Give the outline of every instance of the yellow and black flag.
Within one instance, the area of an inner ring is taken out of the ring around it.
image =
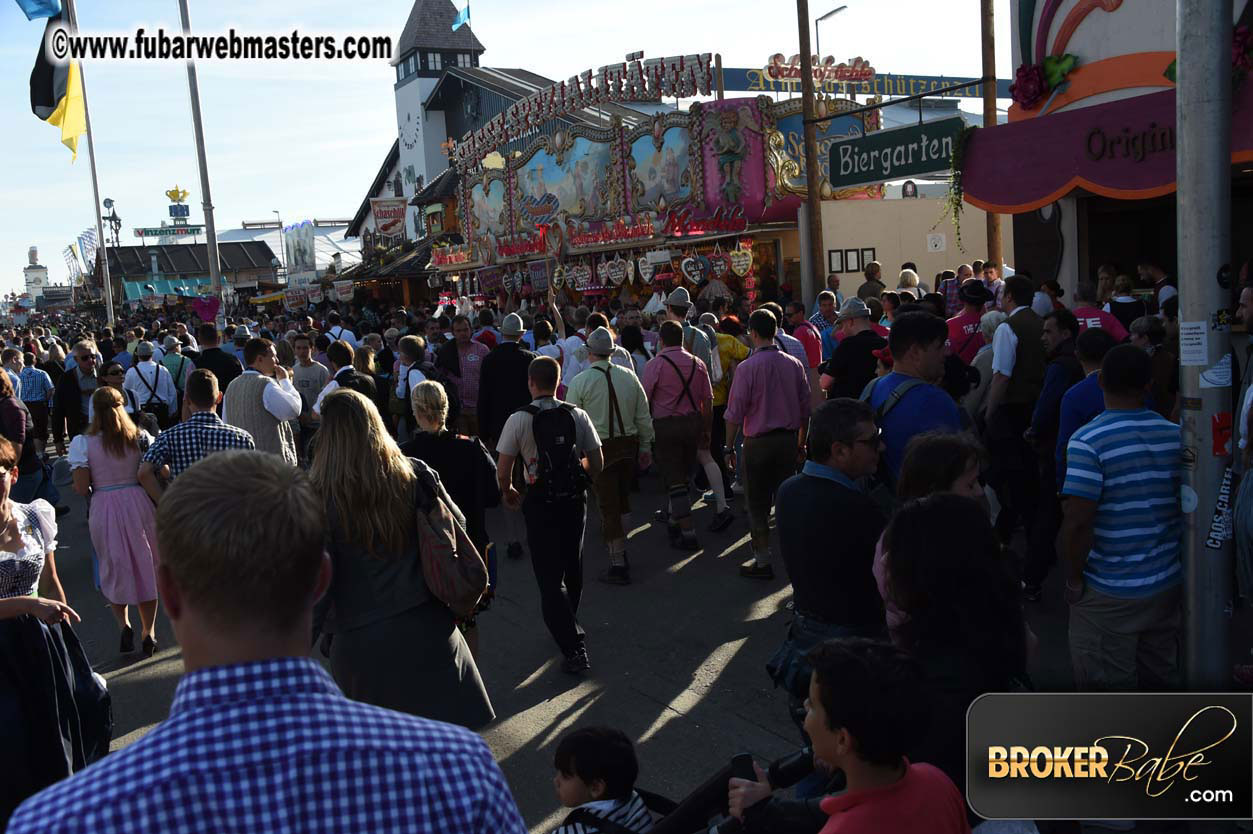
[[[76,159],[78,139],[87,130],[80,66],[77,61],[65,61],[58,64],[49,59],[45,46],[52,31],[64,27],[61,14],[49,18],[30,79],[31,109],[36,116],[61,130],[61,142],[70,148]]]

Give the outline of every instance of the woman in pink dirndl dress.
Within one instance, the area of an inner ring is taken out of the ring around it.
[[[157,601],[155,566],[158,555],[154,504],[136,478],[141,458],[152,438],[135,424],[127,413],[120,390],[102,386],[92,395],[93,419],[86,433],[73,439],[68,456],[73,473],[75,491],[90,498],[89,525],[91,539],[99,558],[101,588],[121,629],[120,652],[134,651],[134,633],[129,620],[128,606],[137,605],[141,622],[142,648],[146,657],[156,651],[155,628]]]

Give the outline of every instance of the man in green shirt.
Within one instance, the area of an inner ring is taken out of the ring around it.
[[[584,410],[590,418],[602,442],[604,465],[594,484],[602,521],[602,536],[608,549],[610,565],[599,577],[605,583],[625,585],[630,583],[629,563],[626,554],[626,536],[623,516],[630,512],[629,495],[637,461],[642,468],[650,464],[654,431],[647,398],[640,382],[633,372],[609,361],[615,349],[613,337],[605,327],[599,327],[587,337],[587,347],[592,363],[569,383],[565,400]]]

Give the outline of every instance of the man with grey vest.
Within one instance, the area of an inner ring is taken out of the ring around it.
[[[1041,393],[1047,365],[1043,336],[1043,320],[1030,308],[1035,289],[1030,279],[1015,275],[1004,281],[1002,306],[1008,317],[995,331],[993,339],[993,375],[987,397],[985,441],[992,461],[991,481],[1004,508],[997,520],[997,531],[1004,543],[1008,543],[1019,519],[1029,531],[1034,521],[1039,486],[1038,467],[1035,454],[1023,435],[1030,426],[1034,406]]]
[[[223,410],[225,423],[244,429],[253,437],[257,450],[279,455],[293,466],[297,463],[296,444],[290,421],[298,419],[302,410],[302,398],[290,380],[288,373],[277,361],[275,347],[269,339],[253,338],[246,343],[243,354],[248,368],[228,386],[224,396]]]

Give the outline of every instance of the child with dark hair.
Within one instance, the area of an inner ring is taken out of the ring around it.
[[[918,694],[923,678],[919,666],[908,654],[892,645],[863,638],[829,640],[811,650],[807,657],[813,669],[804,728],[812,740],[815,764],[845,773],[847,791],[821,800],[821,809],[830,816],[820,834],[853,834],[917,830],[921,820],[932,834],[964,834],[970,830],[961,793],[943,772],[930,764],[912,764],[904,755],[928,728],[927,705]]]
[[[606,727],[586,727],[567,734],[558,744],[554,756],[554,786],[562,806],[574,809],[551,834],[620,834],[624,832],[647,833],[653,826],[652,817],[634,786],[639,770],[633,745],[626,735],[617,729]]]

